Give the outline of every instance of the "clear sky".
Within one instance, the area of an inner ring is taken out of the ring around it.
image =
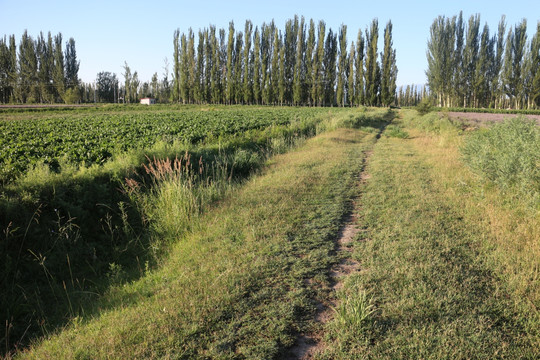
[[[165,57],[172,64],[173,42],[173,33],[176,28],[185,33],[191,27],[195,32],[212,24],[227,29],[229,22],[233,19],[237,31],[242,30],[246,19],[250,19],[256,27],[274,19],[278,28],[283,30],[285,22],[296,14],[315,21],[322,20],[336,32],[342,23],[348,26],[348,42],[355,40],[359,29],[365,30],[374,17],[379,19],[380,39],[387,21],[392,20],[394,46],[397,52],[398,84],[425,84],[426,54],[426,45],[431,24],[438,15],[451,17],[463,10],[465,19],[478,12],[481,16],[481,24],[488,23],[491,33],[495,32],[501,15],[505,14],[508,26],[515,26],[522,18],[527,18],[529,39],[535,30],[540,17],[540,0],[487,1],[459,0],[435,1],[383,1],[343,0],[339,1],[299,0],[248,1],[242,0],[163,1],[159,0],[142,1],[98,0],[91,1],[61,0],[0,0],[0,36],[15,34],[18,43],[25,28],[34,39],[42,31],[46,34],[49,30],[54,35],[61,31],[66,41],[72,36],[76,42],[77,57],[80,61],[79,77],[85,82],[93,82],[100,71],[114,72],[122,80],[123,65],[126,60],[132,71],[138,71],[140,81],[149,81],[155,71],[162,78]]]

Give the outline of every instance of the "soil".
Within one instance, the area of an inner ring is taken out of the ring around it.
[[[483,113],[465,112],[449,112],[448,115],[450,119],[455,120],[462,121],[470,126],[477,127],[485,126],[492,123],[498,123],[503,121],[504,119],[517,117],[520,116],[524,116],[530,119],[535,119],[540,126],[540,115],[530,115],[508,114]]]

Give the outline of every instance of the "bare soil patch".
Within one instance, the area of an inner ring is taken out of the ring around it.
[[[540,125],[540,115],[533,115],[511,114],[480,113],[468,112],[449,112],[448,115],[451,120],[461,121],[472,126],[486,126],[493,123],[497,123],[501,122],[506,119],[510,118],[514,118],[520,116],[524,116],[527,118],[536,120],[537,124]]]

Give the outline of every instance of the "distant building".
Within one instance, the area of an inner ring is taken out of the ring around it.
[[[147,105],[156,104],[155,99],[151,98],[143,98],[140,100],[140,104],[144,104]]]

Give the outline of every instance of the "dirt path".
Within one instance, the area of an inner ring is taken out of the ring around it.
[[[345,278],[349,275],[360,270],[360,263],[352,258],[352,243],[361,230],[357,224],[357,214],[361,204],[361,196],[352,201],[352,210],[345,216],[343,225],[341,227],[336,240],[336,251],[341,261],[331,268],[330,273],[332,288],[334,292],[340,290],[343,286]],[[295,346],[291,350],[290,355],[287,359],[311,359],[323,351],[326,346],[323,333],[301,334]],[[323,325],[332,320],[334,312],[333,309],[340,305],[335,297],[324,303],[321,302],[317,304],[317,312],[314,320]],[[374,151],[370,150],[365,152],[362,165],[362,170],[359,176],[359,182],[358,186],[362,187],[371,176],[366,172],[366,167],[373,152]],[[375,137],[378,141],[383,130]]]

